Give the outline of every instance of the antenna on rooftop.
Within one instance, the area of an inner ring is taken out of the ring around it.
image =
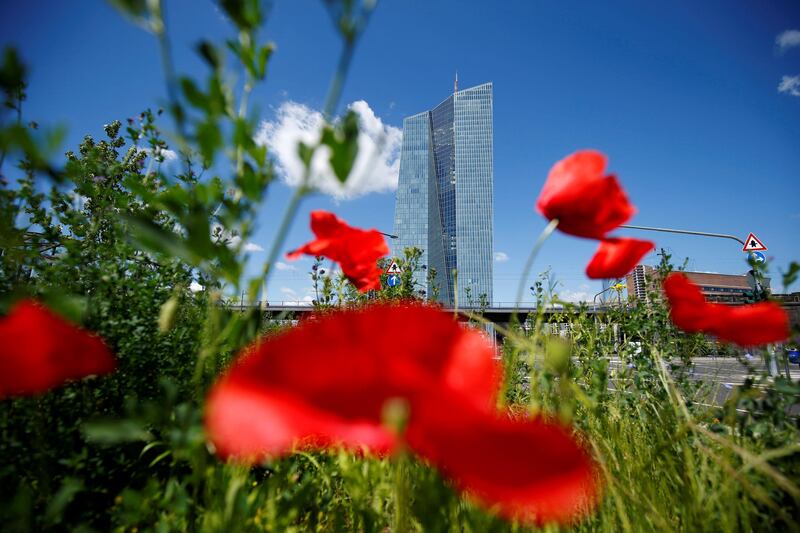
[[[458,92],[458,78],[457,69],[455,73],[454,89],[454,93],[457,92]]]

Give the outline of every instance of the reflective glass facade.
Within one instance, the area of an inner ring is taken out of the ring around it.
[[[401,257],[404,247],[415,246],[423,250],[423,264],[436,268],[440,302],[449,305],[455,304],[453,269],[458,272],[458,298],[460,306],[477,305],[482,294],[492,303],[493,209],[492,83],[488,83],[456,92],[432,110],[406,118],[403,125],[403,140],[394,227],[394,232],[399,238],[393,242],[393,254]],[[416,281],[431,294],[431,286],[426,286],[424,271]]]

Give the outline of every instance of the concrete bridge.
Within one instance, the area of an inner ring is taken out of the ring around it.
[[[510,303],[502,303],[488,308],[470,307],[459,307],[457,312],[463,320],[467,320],[471,314],[479,314],[495,324],[506,324],[510,322],[512,316],[516,313],[518,320],[522,323],[531,314],[537,314],[540,310],[536,306],[530,303],[524,303],[517,307]],[[228,301],[225,306],[233,310],[242,310],[254,308],[260,309],[268,317],[299,318],[316,310],[312,305],[295,302],[235,302]],[[548,306],[541,310],[544,315],[554,315],[568,313],[574,313],[578,311],[579,307],[567,308],[563,306]],[[599,305],[595,307],[590,306],[585,308],[584,312],[588,314],[601,314],[606,311],[606,307]],[[455,309],[443,306],[442,312],[453,314]]]
[[[494,306],[483,309],[475,307],[459,307],[457,312],[461,321],[468,321],[471,315],[480,315],[489,321],[501,327],[507,327],[515,313],[520,324],[524,324],[527,318],[540,312],[544,315],[544,321],[550,323],[557,327],[556,323],[562,323],[559,319],[566,315],[582,312],[591,315],[601,316],[609,309],[620,305],[574,306],[569,307],[557,305],[547,306],[541,310],[531,303],[522,303],[518,308],[512,303],[499,302]],[[245,302],[227,301],[224,305],[232,310],[242,310],[254,308],[260,309],[266,318],[281,320],[297,320],[310,313],[315,312],[313,305],[296,302]],[[782,307],[789,313],[790,322],[793,328],[800,326],[800,302],[782,302]],[[445,307],[441,309],[445,313],[454,313],[454,309]]]

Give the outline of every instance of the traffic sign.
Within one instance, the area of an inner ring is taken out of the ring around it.
[[[760,264],[766,263],[766,255],[759,251],[754,251],[756,252],[750,252],[749,255],[750,260],[753,262]]]
[[[766,251],[767,247],[751,232],[745,240],[745,244],[742,250],[746,252],[761,251]]]
[[[392,262],[385,272],[385,273],[390,275],[395,274],[401,274],[402,270],[399,266],[396,261],[392,261]]]
[[[401,281],[400,277],[396,274],[392,274],[387,277],[387,285],[390,287],[395,287],[399,285],[400,285]]]

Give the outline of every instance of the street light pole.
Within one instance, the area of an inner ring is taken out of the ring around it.
[[[703,232],[670,228],[663,228],[642,226],[630,225],[621,225],[622,228],[671,233],[722,238],[734,240],[745,246],[746,244],[744,241],[734,235],[718,233]],[[759,280],[755,267],[751,271],[754,284],[754,290],[759,293],[763,293],[763,288]]]
[[[714,237],[731,239],[736,241],[743,245],[747,244],[744,241],[735,236],[727,234],[703,232],[668,228],[649,227],[645,226],[627,225],[621,225],[620,228],[634,229],[652,231],[702,236]]]
[[[596,313],[597,307],[597,305],[596,300],[598,296],[612,289],[617,289],[620,293],[620,303],[621,301],[621,282],[619,282],[615,284],[606,288],[594,295],[593,300],[593,309]]]

